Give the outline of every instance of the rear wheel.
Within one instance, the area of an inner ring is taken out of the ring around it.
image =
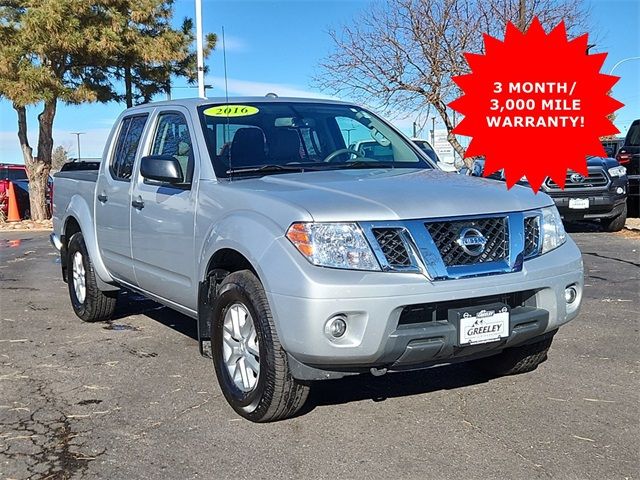
[[[111,317],[115,309],[118,291],[103,292],[98,288],[93,265],[90,258],[81,232],[77,232],[70,238],[67,250],[67,259],[68,285],[70,298],[74,311],[78,317],[87,322],[92,322],[106,320]]]
[[[309,387],[300,383],[291,376],[286,355],[280,343],[263,287],[255,275],[247,269],[228,275],[221,284],[214,308],[212,330],[212,349],[215,371],[224,396],[233,409],[246,419],[256,422],[278,421],[294,415],[304,404],[308,395]]]
[[[622,230],[626,222],[627,216],[627,206],[625,202],[622,212],[617,216],[612,218],[606,219],[602,219],[601,223],[605,231],[610,232],[616,232]]]
[[[530,372],[534,370],[547,359],[547,353],[552,343],[553,337],[550,337],[535,343],[534,343],[506,349],[498,355],[476,360],[476,365],[482,370],[494,375],[512,375]]]

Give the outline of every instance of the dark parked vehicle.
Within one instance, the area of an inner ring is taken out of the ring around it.
[[[603,146],[607,155],[607,157],[611,158],[615,158],[619,150],[624,144],[625,138],[614,138],[612,139],[602,140],[601,143]]]
[[[0,164],[0,208],[5,218],[8,214],[9,202],[8,194],[10,181],[14,184],[17,203],[18,203],[18,210],[22,218],[29,212],[29,205],[28,182],[26,171],[24,165]]]
[[[567,221],[584,220],[599,220],[604,229],[608,231],[618,231],[623,228],[627,217],[627,207],[626,203],[628,184],[625,167],[620,165],[614,158],[589,157],[587,161],[588,175],[584,176],[576,172],[568,171],[566,177],[564,191],[552,180],[547,178],[540,189],[553,198],[562,217]]]
[[[616,156],[617,161],[622,165],[626,167],[629,181],[629,190],[627,204],[630,217],[640,217],[640,120],[637,119],[633,121],[625,138],[624,144],[619,150]]]
[[[608,231],[618,231],[623,228],[627,217],[627,193],[629,188],[626,168],[612,158],[591,157],[587,158],[588,173],[587,177],[571,170],[567,171],[564,190],[548,177],[539,189],[552,197],[563,219],[567,221],[588,220],[599,220],[604,229]],[[484,168],[484,160],[476,160],[471,169],[464,168],[459,173],[477,176],[481,176]],[[503,180],[502,172],[497,172],[488,177],[498,180]]]
[[[18,164],[6,164],[0,163],[0,209],[6,218],[8,213],[9,201],[8,197],[9,181],[14,184],[19,213],[21,218],[30,218],[29,182],[25,166]],[[53,191],[53,179],[49,177],[46,195],[46,201],[47,207],[50,211]]]

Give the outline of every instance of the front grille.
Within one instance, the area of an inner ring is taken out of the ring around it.
[[[537,255],[539,250],[540,236],[539,216],[532,216],[530,217],[526,217],[524,221],[525,237],[524,257],[527,258]]]
[[[390,267],[407,267],[412,265],[410,256],[402,236],[402,230],[398,228],[374,228],[372,231]]]
[[[409,305],[403,308],[399,318],[398,325],[408,325],[427,322],[440,321],[448,321],[448,311],[451,309],[468,308],[496,303],[503,303],[509,306],[512,310],[518,307],[525,306],[529,306],[536,307],[536,290],[525,290],[516,292],[473,298],[431,303]]]
[[[572,171],[567,171],[565,182],[565,190],[603,187],[608,184],[608,179],[603,170],[595,170],[589,172],[587,176],[583,176]],[[560,189],[560,186],[549,177],[545,182],[549,189]],[[575,175],[580,175],[572,178]]]
[[[506,217],[483,218],[453,221],[445,221],[424,223],[427,229],[440,253],[446,267],[465,265],[471,265],[502,260],[507,258],[509,254],[509,235]],[[479,231],[486,240],[484,248],[480,254],[476,256],[468,253],[462,246],[457,243],[464,229],[471,228]]]

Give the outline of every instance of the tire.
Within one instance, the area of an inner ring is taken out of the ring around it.
[[[85,322],[94,322],[108,320],[113,314],[115,309],[118,291],[103,292],[98,288],[94,268],[85,245],[82,233],[78,232],[70,238],[67,249],[67,259],[68,285],[71,304],[76,315]],[[85,287],[79,289],[79,285]]]
[[[622,212],[617,216],[612,218],[606,219],[602,219],[601,222],[603,229],[608,232],[615,232],[619,231],[623,229],[627,218],[627,205],[625,202]]]
[[[270,422],[290,418],[305,404],[310,388],[298,382],[290,373],[287,356],[280,343],[262,284],[251,271],[243,270],[228,275],[221,283],[213,309],[212,332],[212,357],[219,384],[228,403],[239,415],[253,422]]]
[[[550,337],[538,342],[521,346],[506,349],[498,355],[477,360],[476,363],[480,369],[488,373],[499,376],[513,375],[530,372],[534,370],[547,359],[547,353],[552,343],[553,337]]]

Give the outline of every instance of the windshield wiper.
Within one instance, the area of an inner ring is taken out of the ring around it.
[[[381,162],[373,160],[358,160],[354,161],[336,164],[333,165],[338,165],[342,168],[393,168],[394,164],[391,162]]]
[[[286,165],[269,164],[252,167],[248,167],[234,168],[227,170],[227,174],[263,173],[292,172],[303,172],[306,170],[318,170],[313,166],[304,164],[292,165]]]

